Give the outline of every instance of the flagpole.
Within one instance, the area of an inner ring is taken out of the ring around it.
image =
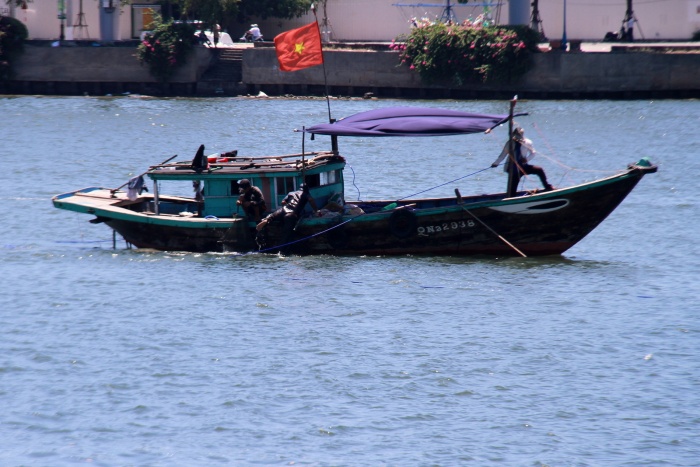
[[[329,122],[333,123],[330,106],[329,92],[327,78],[325,63],[325,58],[322,63],[326,96],[328,110]],[[312,4],[311,7],[312,12],[313,12],[317,27],[318,27],[318,20],[316,12],[315,4]],[[321,44],[321,52],[323,56],[323,47]],[[321,37],[319,29],[319,38]]]

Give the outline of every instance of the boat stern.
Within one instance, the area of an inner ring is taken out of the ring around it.
[[[121,192],[113,192],[112,190],[100,187],[88,187],[74,191],[57,195],[52,198],[53,205],[57,208],[80,213],[95,214],[99,209],[103,209],[108,206],[113,206],[128,200],[125,193]]]

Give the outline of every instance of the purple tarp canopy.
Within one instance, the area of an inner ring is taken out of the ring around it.
[[[433,108],[405,107],[391,107],[361,112],[332,123],[315,125],[304,130],[307,133],[336,136],[437,136],[480,133],[497,126],[508,121],[509,115],[480,114]],[[519,113],[514,116],[527,115],[524,113]]]

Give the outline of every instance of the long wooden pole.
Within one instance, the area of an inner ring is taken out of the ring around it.
[[[510,242],[502,236],[496,232],[489,226],[486,224],[469,210],[465,206],[461,206],[465,211],[486,228],[500,239],[504,243],[511,248],[521,256],[525,258],[527,257],[523,252],[516,247]]]

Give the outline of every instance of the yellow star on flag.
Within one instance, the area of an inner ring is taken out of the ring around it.
[[[296,43],[294,52],[300,55],[301,55],[305,47],[303,42],[299,43]]]

